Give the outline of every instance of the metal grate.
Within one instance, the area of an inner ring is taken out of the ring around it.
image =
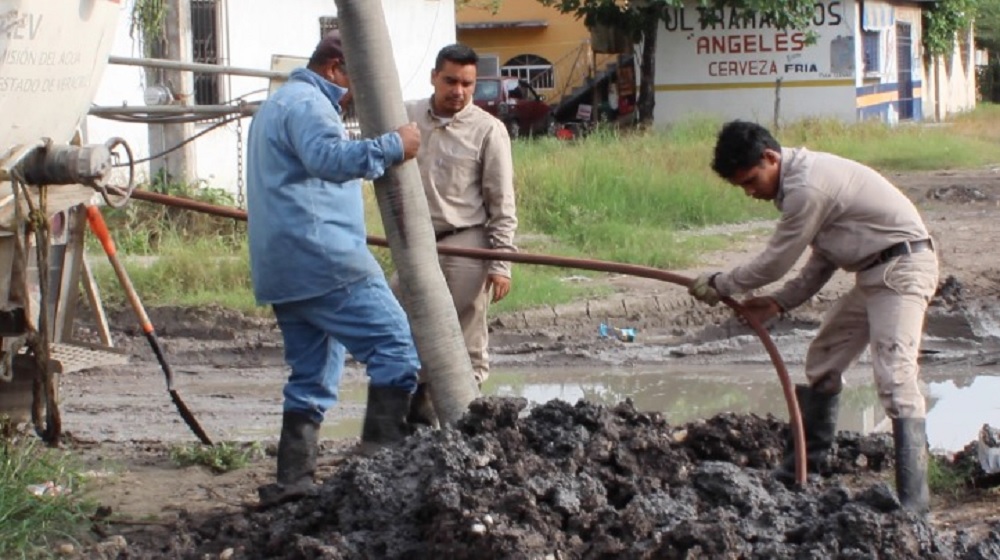
[[[63,374],[101,366],[122,365],[128,363],[128,356],[125,352],[114,349],[102,347],[93,347],[79,344],[57,343],[50,346],[50,362],[53,372]]]
[[[219,64],[220,60],[219,53],[219,0],[191,0],[190,5],[192,41],[192,62],[211,64]],[[220,75],[194,72],[194,85],[195,103],[199,105],[215,105],[220,104]]]

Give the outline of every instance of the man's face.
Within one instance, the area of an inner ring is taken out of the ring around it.
[[[431,81],[434,88],[433,101],[435,113],[441,116],[452,116],[467,106],[473,99],[477,75],[477,69],[475,64],[463,65],[449,61],[444,61],[441,68],[432,70]]]
[[[740,169],[729,178],[730,183],[743,189],[746,195],[759,200],[774,200],[777,196],[780,180],[780,168],[781,154],[774,150],[766,149],[759,164],[748,168]]]

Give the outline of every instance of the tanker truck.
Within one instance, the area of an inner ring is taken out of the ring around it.
[[[122,9],[121,0],[0,0],[0,342],[0,415],[17,422],[32,419],[39,434],[50,443],[58,443],[60,424],[58,412],[58,376],[94,366],[124,363],[124,354],[114,351],[106,334],[100,343],[73,342],[73,318],[79,303],[81,279],[86,279],[83,251],[87,206],[103,202],[118,205],[126,201],[132,185],[109,185],[114,167],[131,167],[131,161],[120,162],[123,150],[130,159],[127,144],[112,138],[101,144],[82,145],[78,129],[91,104],[105,68]],[[88,289],[92,311],[100,306]]]

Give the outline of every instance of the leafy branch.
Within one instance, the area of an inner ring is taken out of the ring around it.
[[[951,54],[954,50],[955,40],[958,32],[968,29],[975,17],[978,5],[978,0],[939,0],[923,10],[923,44],[929,55],[936,56]]]
[[[137,39],[141,42],[143,50],[145,56],[152,56],[157,45],[165,41],[166,37],[166,19],[169,9],[166,0],[135,0],[131,14],[131,23],[129,33],[131,38]]]

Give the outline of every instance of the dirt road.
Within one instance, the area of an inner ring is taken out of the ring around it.
[[[109,527],[141,545],[146,554],[158,534],[169,535],[177,518],[216,512],[240,512],[243,504],[253,502],[257,485],[273,476],[273,457],[262,458],[246,469],[218,476],[196,467],[176,468],[166,457],[170,444],[195,441],[170,404],[156,362],[136,330],[117,330],[116,341],[133,355],[129,366],[93,370],[63,379],[63,421],[73,443],[100,478],[94,496],[124,522]],[[672,368],[710,364],[727,367],[736,377],[743,366],[757,370],[767,363],[760,345],[723,309],[712,309],[692,301],[680,288],[643,280],[612,276],[601,280],[617,288],[616,295],[603,299],[494,317],[491,343],[495,370],[542,369],[669,364]],[[965,171],[897,174],[891,177],[921,207],[939,247],[944,288],[931,311],[927,329],[925,364],[945,369],[983,362],[1000,350],[1000,247],[993,245],[1000,236],[1000,174],[992,168]],[[216,309],[161,309],[150,310],[178,376],[178,390],[215,440],[263,441],[273,446],[280,424],[281,385],[285,375],[279,333],[271,320],[246,317]],[[848,276],[837,276],[813,301],[770,327],[793,373],[821,313],[850,284]],[[343,404],[330,414],[326,436],[325,473],[333,473],[343,459],[343,449],[357,436],[365,391],[362,371],[352,364],[346,372]],[[722,268],[749,257],[767,239],[770,223],[756,223],[713,229],[734,239],[730,250],[706,256],[701,269],[678,272],[689,274]],[[931,520],[938,530],[972,528],[985,535],[1000,519],[995,496],[985,495]],[[595,337],[601,322],[637,328],[641,335],[633,344]],[[111,317],[113,326],[134,323],[126,313]],[[724,468],[704,475],[710,479],[732,477]]]

